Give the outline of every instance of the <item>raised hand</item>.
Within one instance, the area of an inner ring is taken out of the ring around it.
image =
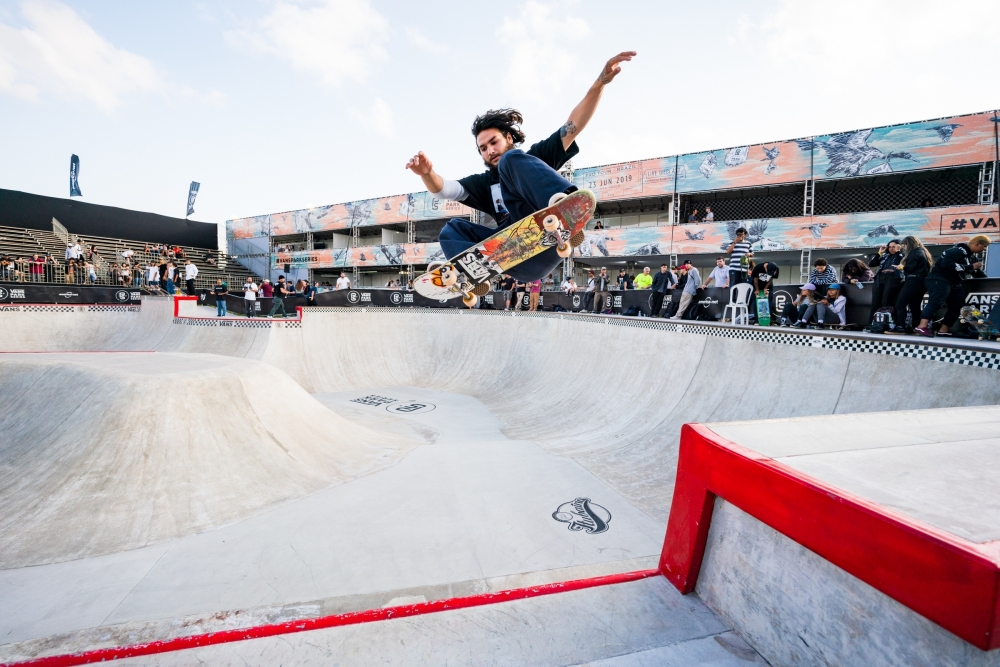
[[[608,85],[621,71],[621,67],[620,63],[631,60],[637,53],[633,50],[620,53],[609,60],[605,65],[598,79],[602,85]]]
[[[420,150],[417,155],[413,156],[405,166],[406,169],[409,169],[419,176],[425,176],[431,173],[433,169],[433,165],[427,156]]]

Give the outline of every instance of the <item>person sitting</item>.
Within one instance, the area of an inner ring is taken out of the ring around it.
[[[837,283],[837,278],[835,270],[828,263],[824,258],[818,258],[814,263],[814,268],[810,273],[808,282],[815,285],[817,291],[821,294],[825,294],[826,286]]]
[[[567,296],[574,294],[577,292],[578,287],[573,277],[571,276],[562,283],[561,287],[564,292]]]
[[[798,295],[790,302],[785,304],[782,314],[782,319],[784,323],[793,324],[797,325],[801,318],[811,304],[818,302],[815,293],[815,286],[811,283],[806,283],[801,287]],[[804,324],[799,328],[804,328]]]
[[[828,324],[846,324],[846,298],[840,294],[840,288],[838,284],[828,285],[825,296],[814,292],[810,302],[795,328],[805,328],[815,313],[817,324],[822,326]],[[832,321],[835,315],[838,321]]]
[[[874,281],[874,274],[867,264],[859,259],[855,258],[850,260],[843,266],[841,274],[842,278],[842,283],[856,284],[860,287],[860,283],[870,282]]]
[[[208,264],[214,266],[216,265],[216,261],[210,251],[206,251],[204,256],[203,261]]]

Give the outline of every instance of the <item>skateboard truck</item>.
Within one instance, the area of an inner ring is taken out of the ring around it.
[[[454,292],[462,294],[462,303],[469,308],[475,308],[478,302],[478,296],[468,281],[464,280],[460,271],[450,262],[432,262],[428,267],[428,273],[434,274],[433,283],[440,287],[448,288]]]
[[[545,231],[554,235],[556,240],[556,252],[559,257],[565,259],[571,256],[573,251],[573,246],[562,236],[563,227],[557,216],[549,214],[542,220],[542,226]]]

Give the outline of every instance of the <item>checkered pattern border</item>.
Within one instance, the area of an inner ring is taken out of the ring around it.
[[[266,329],[276,328],[301,329],[301,321],[278,321],[244,318],[239,319],[233,318],[195,318],[177,317],[173,319],[173,323],[187,326],[220,327]]]
[[[87,312],[140,312],[140,306],[119,305],[92,305],[87,307]]]
[[[374,312],[424,314],[428,313],[471,316],[555,318],[580,322],[747,340],[759,342],[905,357],[1000,370],[1000,351],[973,350],[930,344],[925,345],[838,335],[830,332],[814,333],[799,331],[785,331],[752,327],[713,326],[650,318],[615,317],[569,313],[496,311],[492,310],[434,309],[384,307],[316,307],[304,309],[306,322],[310,312]]]

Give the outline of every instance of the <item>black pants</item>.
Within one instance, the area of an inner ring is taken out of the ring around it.
[[[195,296],[195,283],[194,279],[186,279],[186,288],[188,296]]]
[[[875,313],[881,308],[895,305],[900,288],[900,284],[898,280],[892,279],[883,279],[880,274],[876,279],[872,287],[873,291],[869,319],[869,324],[874,321]],[[900,316],[897,314],[894,318],[898,320]]]
[[[650,317],[656,317],[659,315],[665,297],[665,293],[653,291],[651,295],[650,304],[651,311],[650,312]]]
[[[283,299],[274,295],[271,310],[268,316],[270,317],[274,317],[277,311],[280,309],[282,318],[287,317],[287,313],[285,307]]]
[[[946,281],[929,277],[924,280],[929,300],[921,313],[921,319],[933,320],[936,313],[942,306],[947,305],[947,310],[941,324],[950,328],[958,318],[960,310],[965,302],[966,294],[962,285],[953,285]]]
[[[741,283],[749,282],[746,276],[742,270],[736,270],[729,268],[729,288]]]
[[[911,314],[912,327],[916,327],[921,317],[921,304],[925,291],[925,276],[909,276],[905,280],[897,298],[895,305],[897,324],[905,324],[906,312],[908,307]]]
[[[592,309],[594,298],[594,292],[590,291],[589,292],[585,292],[584,297],[582,310],[587,311],[593,310]]]

